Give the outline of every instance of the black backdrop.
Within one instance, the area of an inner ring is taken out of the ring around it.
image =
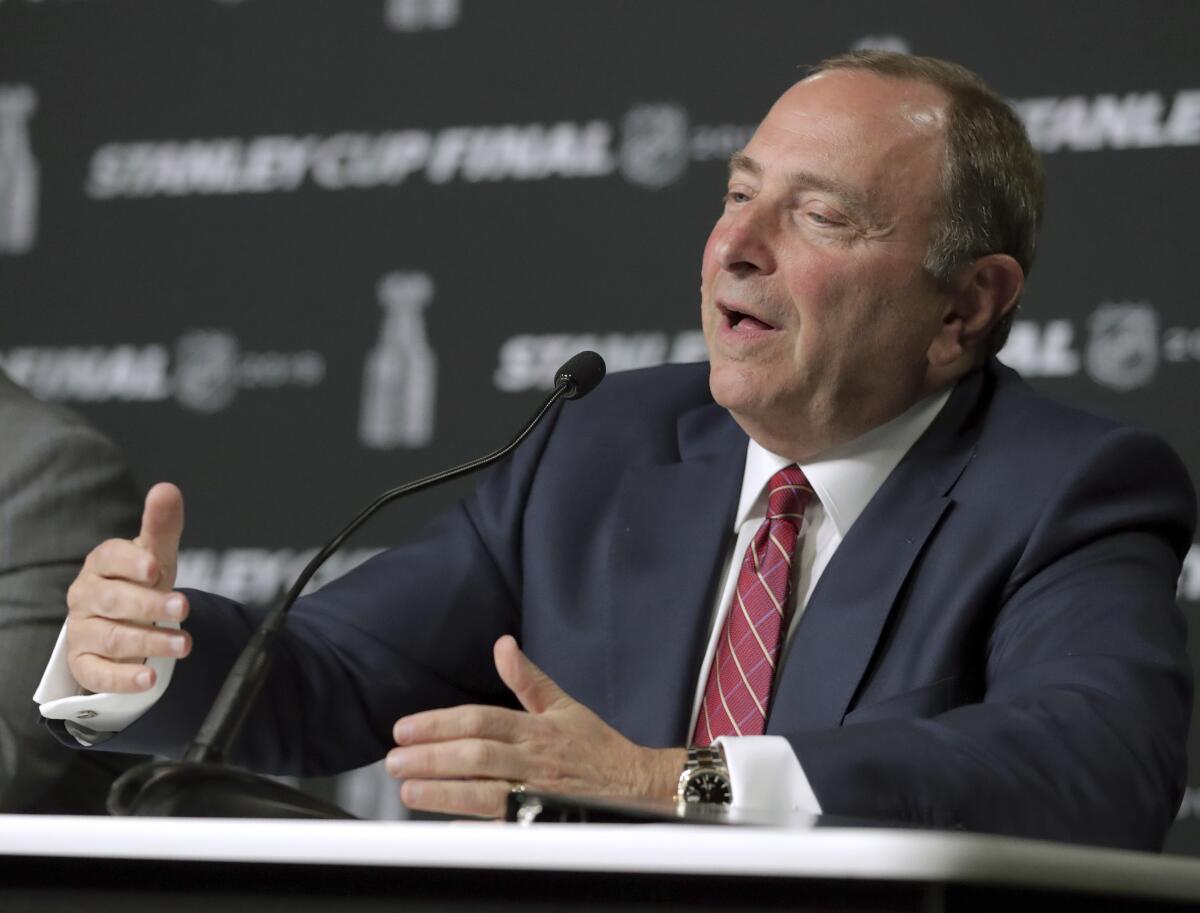
[[[1200,4],[1193,2],[823,3],[752,0],[186,0],[0,0],[0,364],[41,397],[72,403],[122,444],[142,484],[168,478],[182,485],[190,504],[180,580],[259,603],[273,598],[317,545],[378,490],[497,445],[532,406],[563,356],[590,345],[615,368],[703,357],[696,310],[700,249],[719,208],[726,158],[805,64],[850,47],[885,46],[958,60],[977,70],[1019,108],[1048,167],[1048,207],[1040,257],[1005,358],[1048,393],[1161,430],[1200,476],[1200,437],[1195,424],[1200,347],[1194,273],[1200,129]],[[376,520],[330,568],[334,573],[408,532],[456,493],[446,490]],[[1185,799],[1171,848],[1200,853],[1200,786]],[[343,798],[380,814],[395,813],[395,796],[360,779],[343,788]],[[1193,548],[1180,588],[1190,618],[1200,610],[1200,549]]]

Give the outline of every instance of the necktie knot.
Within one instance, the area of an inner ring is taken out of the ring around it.
[[[788,519],[799,529],[805,511],[813,495],[812,489],[806,477],[797,465],[793,464],[782,469],[771,477],[768,483],[768,501],[767,520]]]

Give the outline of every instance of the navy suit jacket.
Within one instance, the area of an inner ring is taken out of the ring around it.
[[[826,813],[1151,849],[1160,847],[1184,787],[1191,687],[1183,621],[1175,602],[1176,580],[1195,525],[1195,496],[1180,460],[1154,435],[1052,403],[994,361],[960,381],[941,414],[895,469],[843,540],[820,579],[781,666],[766,731],[789,739]],[[491,644],[507,632],[564,688],[632,740],[650,746],[683,745],[742,477],[747,437],[709,395],[706,364],[616,374],[586,399],[560,409],[465,501],[433,522],[415,542],[390,550],[296,605],[268,685],[242,734],[237,761],[271,772],[325,774],[377,760],[389,748],[393,720],[415,710],[476,701],[515,706],[492,668]],[[104,747],[177,755],[187,742],[257,618],[218,596],[191,592],[193,648],[158,705]]]

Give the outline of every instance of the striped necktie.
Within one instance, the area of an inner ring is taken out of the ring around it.
[[[789,605],[793,561],[797,555],[804,512],[814,494],[802,471],[794,463],[778,472],[768,481],[768,513],[746,552],[709,675],[693,741],[694,745],[707,745],[722,735],[761,735],[764,731],[776,666],[791,613]]]

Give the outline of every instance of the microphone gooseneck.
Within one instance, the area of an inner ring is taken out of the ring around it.
[[[180,762],[154,762],[132,769],[114,783],[108,802],[111,814],[204,814],[207,807],[213,815],[235,814],[289,817],[347,817],[345,812],[296,792],[289,803],[290,790],[275,783],[248,774],[221,768],[267,677],[274,645],[290,609],[318,569],[360,527],[384,506],[405,496],[459,478],[505,458],[531,433],[559,399],[577,399],[592,391],[605,376],[605,363],[597,353],[586,351],[573,356],[556,372],[554,389],[508,444],[482,457],[386,491],[369,504],[311,559],[280,603],[267,614],[229,672],[207,716]],[[141,801],[151,791],[157,793],[152,799]],[[194,793],[181,798],[180,790]],[[213,791],[221,794],[212,802]]]

